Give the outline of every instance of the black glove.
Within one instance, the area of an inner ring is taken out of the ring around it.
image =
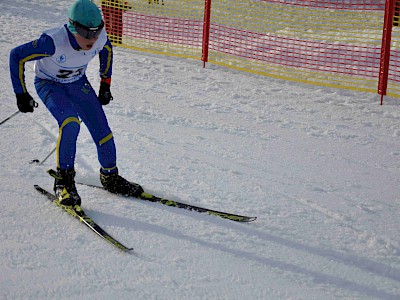
[[[98,98],[102,105],[107,105],[113,98],[110,89],[110,84],[109,84],[105,82],[101,82],[100,84],[100,88],[98,96]]]
[[[19,111],[24,112],[22,113],[33,112],[34,111],[34,107],[37,107],[38,105],[27,91],[24,93],[16,94],[17,102],[17,104]]]

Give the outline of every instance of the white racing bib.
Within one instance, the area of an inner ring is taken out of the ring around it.
[[[70,83],[79,80],[85,73],[88,64],[103,48],[107,40],[107,36],[105,30],[103,29],[99,37],[90,50],[75,50],[71,45],[68,36],[67,28],[63,27],[48,30],[44,32],[53,39],[55,47],[55,53],[51,56],[35,61],[35,72],[37,77],[63,83]]]

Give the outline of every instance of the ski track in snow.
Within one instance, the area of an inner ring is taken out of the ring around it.
[[[113,195],[86,186],[78,186],[85,211],[110,234],[135,250],[129,254],[116,250],[50,203],[33,189],[33,183],[51,190],[52,181],[45,171],[54,167],[55,154],[42,165],[28,164],[33,159],[43,160],[56,145],[58,126],[34,92],[32,63],[26,64],[26,80],[29,91],[40,104],[33,114],[19,114],[0,126],[1,136],[1,197],[3,204],[0,214],[0,299],[245,299],[400,299],[400,248],[399,237],[400,101],[386,96],[384,105],[380,107],[378,95],[304,85],[233,71],[208,64],[204,70],[201,62],[151,55],[120,48],[115,48],[112,90],[115,101],[105,107],[117,147],[119,169],[122,175],[143,185],[147,191],[170,199],[205,207],[259,217],[254,223],[240,224],[206,215]],[[3,0],[0,21],[6,25],[0,29],[1,65],[2,73],[0,121],[17,110],[8,72],[8,54],[13,47],[36,38],[42,30],[56,26],[65,20],[65,13],[71,2],[64,0]],[[99,185],[96,149],[86,128],[82,124],[78,144],[76,164],[78,180]],[[98,87],[98,61],[93,59],[87,74],[96,91]]]

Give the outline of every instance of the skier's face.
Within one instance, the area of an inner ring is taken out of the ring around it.
[[[97,41],[98,37],[93,37],[89,39],[83,37],[78,34],[74,34],[76,40],[79,46],[84,50],[90,50],[93,46],[96,41]]]

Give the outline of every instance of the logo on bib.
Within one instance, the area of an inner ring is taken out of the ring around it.
[[[64,63],[66,60],[66,56],[63,54],[59,56],[56,60],[58,63]]]

